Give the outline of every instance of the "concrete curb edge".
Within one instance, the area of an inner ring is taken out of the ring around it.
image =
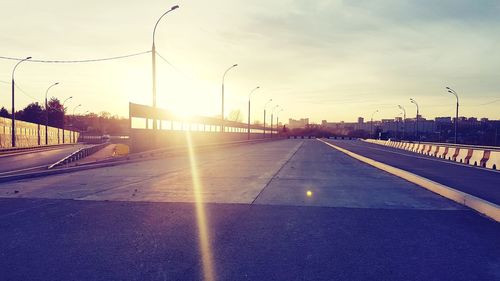
[[[320,141],[331,147],[344,153],[351,157],[389,173],[411,182],[449,199],[475,210],[489,217],[498,222],[500,222],[500,206],[469,194],[462,192],[451,187],[446,186],[428,179],[409,172],[371,159],[352,152],[322,140],[318,139]]]

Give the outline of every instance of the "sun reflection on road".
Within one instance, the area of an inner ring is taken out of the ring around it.
[[[199,245],[201,254],[203,269],[203,276],[205,281],[211,281],[215,280],[215,272],[208,230],[208,224],[203,201],[202,186],[198,173],[195,154],[190,132],[186,130],[186,140],[188,147],[189,158],[190,162],[193,187],[193,191],[195,198],[196,211],[199,236]]]

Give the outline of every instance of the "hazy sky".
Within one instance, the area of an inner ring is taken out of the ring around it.
[[[220,112],[220,87],[222,72],[235,62],[240,65],[226,77],[226,112],[240,108],[246,117],[248,93],[256,86],[263,87],[253,95],[253,117],[262,121],[262,105],[271,98],[285,109],[279,119],[308,117],[315,121],[353,121],[359,116],[369,117],[374,110],[380,110],[375,119],[398,117],[398,103],[406,107],[409,116],[415,115],[415,106],[408,101],[411,96],[419,102],[421,114],[427,117],[454,115],[454,97],[445,91],[444,86],[452,86],[461,96],[461,115],[500,119],[500,1],[430,0],[408,1],[399,0],[373,1],[354,0],[350,1],[272,0],[236,1],[166,1],[28,0],[3,1],[0,11],[0,56],[19,57],[31,56],[35,59],[73,60],[107,57],[150,50],[152,29],[158,17],[172,5],[179,4],[180,8],[166,16],[158,26],[156,41],[157,51],[175,67],[158,58],[158,105],[179,112],[203,115],[214,115]],[[34,100],[42,101],[47,87],[57,80],[62,84],[51,89],[51,94],[62,99],[73,96],[69,109],[80,103],[84,106],[78,111],[106,111],[123,116],[128,116],[128,102],[151,104],[151,55],[147,54],[124,60],[79,64],[57,64],[23,63],[16,72],[16,82],[27,94],[17,91],[17,110]],[[0,104],[10,109],[10,75],[15,61],[0,60]]]

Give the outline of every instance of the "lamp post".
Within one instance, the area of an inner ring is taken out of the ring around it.
[[[176,5],[174,6],[173,6],[159,17],[154,27],[152,37],[152,51],[151,49],[152,57],[152,87],[153,103],[153,107],[156,112],[156,58],[155,43],[155,35],[156,29],[160,21],[165,15],[179,7],[180,6]],[[156,130],[157,124],[156,115],[155,111],[154,114],[155,118],[153,120],[153,130]]]
[[[456,98],[456,110],[455,127],[454,143],[457,144],[457,136],[458,128],[459,104],[459,98],[457,92],[449,87],[446,87],[449,93],[453,94]]]
[[[221,108],[221,133],[224,133],[224,85],[225,77],[229,70],[230,70],[238,66],[238,64],[235,64],[231,66],[224,72],[222,79],[222,94],[221,99],[222,103]]]
[[[80,105],[75,106],[73,110],[73,116],[75,116],[75,111],[78,107],[82,106],[82,104],[78,104]]]
[[[70,99],[72,99],[72,96],[68,97],[70,98],[65,99],[62,105],[63,111],[62,127],[63,135],[63,145],[65,142],[65,109],[64,104]]]
[[[272,99],[269,99],[264,106],[264,114],[263,129],[263,138],[265,138],[266,122],[266,109],[269,103],[272,102]]]
[[[45,132],[45,144],[48,145],[48,121],[49,119],[48,102],[47,98],[49,90],[54,86],[58,85],[60,83],[58,82],[55,83],[48,87],[45,93],[45,109],[46,113]],[[63,142],[64,144],[64,141]]]
[[[375,110],[372,114],[371,116],[370,129],[370,137],[373,137],[373,118],[375,114],[375,113],[379,112],[379,110]]]
[[[416,137],[418,142],[420,142],[419,135],[419,130],[418,126],[419,120],[419,107],[417,102],[412,98],[410,98],[411,103],[415,104],[416,106],[417,111],[416,116]]]
[[[75,110],[79,107],[83,105],[80,104],[76,106],[75,106],[73,110],[73,119],[75,116]],[[73,142],[75,143],[76,141],[74,129],[73,127]]]
[[[404,141],[405,136],[406,126],[406,112],[405,108],[400,105],[398,105],[399,109],[401,109],[403,112],[403,134],[402,138]]]
[[[16,147],[16,139],[15,120],[15,81],[14,77],[15,71],[19,64],[23,62],[32,58],[33,57],[26,57],[26,58],[19,61],[14,67],[12,73],[11,87],[12,97],[12,101],[11,124],[12,133],[11,134],[11,145],[12,147]]]
[[[273,133],[273,118],[274,112],[278,107],[279,109],[279,105],[274,105],[276,106],[272,109],[271,114],[271,122],[270,126],[271,130],[270,133],[272,139]]]
[[[260,88],[260,86],[258,86],[252,90],[249,94],[248,99],[248,124],[247,135],[247,139],[250,140],[250,131],[251,113],[251,97],[252,93],[256,91],[256,90]]]
[[[277,112],[276,116],[277,118],[276,124],[277,132],[278,136],[279,134],[279,113],[285,110],[282,108]]]

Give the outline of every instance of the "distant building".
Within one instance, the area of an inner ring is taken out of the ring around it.
[[[363,124],[364,122],[364,118],[362,117],[358,117],[358,124]]]
[[[290,129],[299,128],[304,128],[308,126],[309,124],[309,118],[304,118],[297,120],[289,118],[289,123],[288,125]]]
[[[436,117],[435,120],[436,123],[443,123],[447,124],[452,122],[452,121],[451,117]]]

